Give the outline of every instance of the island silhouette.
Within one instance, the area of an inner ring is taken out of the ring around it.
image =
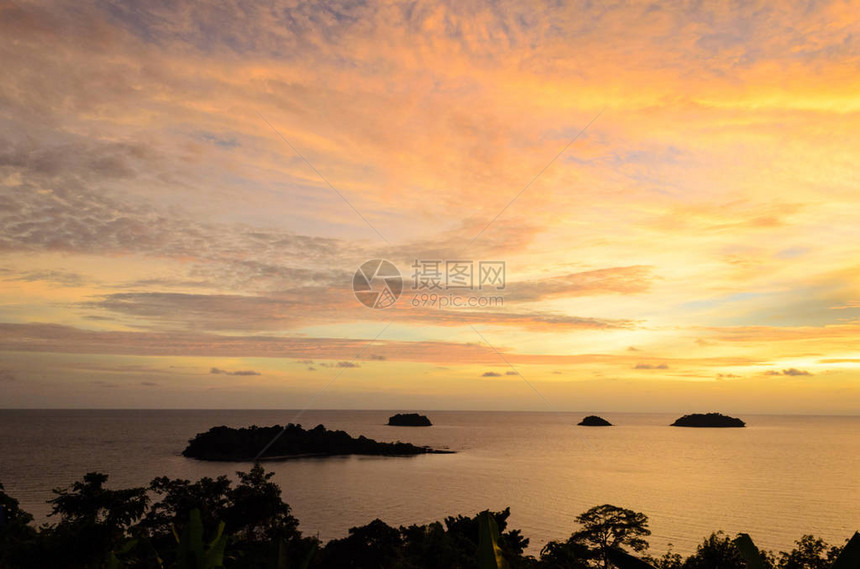
[[[281,460],[294,458],[319,457],[342,455],[409,456],[423,454],[446,454],[454,452],[400,442],[380,442],[363,436],[353,437],[344,431],[326,429],[322,424],[307,430],[296,424],[289,424],[284,427],[277,425],[269,427],[256,426],[237,428],[223,426],[213,427],[206,432],[195,435],[181,454],[185,457],[209,461],[232,461]]]
[[[590,415],[583,418],[578,424],[580,426],[590,426],[594,427],[613,426],[610,422],[606,420],[601,417],[594,415]]]
[[[745,422],[738,418],[732,417],[718,413],[712,412],[704,414],[691,414],[685,415],[677,419],[669,426],[686,427],[709,428],[734,428],[745,427]]]
[[[412,426],[417,427],[432,426],[432,424],[428,417],[415,413],[405,413],[401,414],[399,413],[389,418],[388,423],[389,426]]]

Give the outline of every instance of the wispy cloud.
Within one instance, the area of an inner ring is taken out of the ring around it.
[[[230,371],[222,369],[215,367],[211,367],[209,374],[219,374],[235,376],[258,376],[263,375],[259,372],[254,370],[244,370]]]
[[[787,368],[789,369],[777,370],[770,370],[764,373],[767,375],[798,376],[807,376],[814,375],[810,372],[805,370],[801,370],[796,368]]]
[[[656,364],[639,363],[634,366],[634,369],[639,370],[665,370],[670,368],[666,363]]]

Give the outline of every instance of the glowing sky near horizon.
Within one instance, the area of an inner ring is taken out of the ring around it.
[[[338,374],[315,408],[476,409],[860,413],[860,6],[855,2],[610,2],[382,3],[0,2],[0,407],[129,407],[302,408]],[[362,261],[389,258],[409,278],[414,259],[505,260],[504,307],[441,309],[411,307],[411,290],[390,310],[368,310],[353,298],[351,277]]]

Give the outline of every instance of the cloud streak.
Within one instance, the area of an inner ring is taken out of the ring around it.
[[[234,376],[259,376],[263,373],[253,370],[244,370],[230,371],[222,369],[215,367],[211,367],[209,374],[220,374]]]

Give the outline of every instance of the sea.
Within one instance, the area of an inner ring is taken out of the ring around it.
[[[429,523],[453,515],[511,508],[509,523],[530,538],[530,553],[537,554],[548,540],[564,540],[577,529],[576,516],[594,506],[607,503],[645,513],[649,517],[651,553],[659,556],[669,547],[685,556],[714,531],[749,533],[761,548],[777,551],[789,550],[803,534],[813,534],[839,545],[860,528],[860,416],[745,415],[746,429],[702,429],[669,427],[676,415],[658,414],[600,413],[613,427],[577,427],[585,413],[427,411],[398,409],[372,411],[309,410],[296,421],[309,428],[320,424],[382,441],[402,441],[456,452],[408,457],[346,457],[306,458],[267,463],[305,534],[327,540],[346,536],[349,529],[379,519],[393,526]],[[145,485],[158,476],[195,480],[250,469],[249,463],[212,463],[181,457],[189,438],[214,426],[284,425],[297,417],[296,410],[0,410],[0,484],[40,523],[56,521],[49,516],[52,489],[69,486],[89,471],[108,473],[108,487],[119,488]],[[390,414],[419,411],[431,417],[433,427],[387,427]]]

